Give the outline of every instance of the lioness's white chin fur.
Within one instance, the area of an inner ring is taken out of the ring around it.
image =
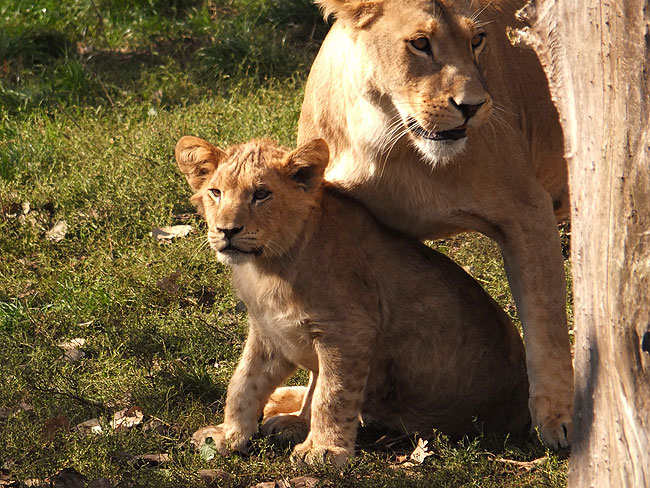
[[[415,136],[412,140],[413,145],[424,157],[432,166],[449,163],[454,157],[463,153],[467,145],[467,138],[463,138],[455,141],[435,141],[422,138]]]
[[[216,255],[219,262],[227,266],[232,266],[244,264],[255,258],[252,255],[243,253],[223,252],[217,251]]]

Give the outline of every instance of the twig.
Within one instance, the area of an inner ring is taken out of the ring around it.
[[[131,156],[134,157],[145,160],[159,166],[161,165],[161,163],[157,161],[147,157],[132,153],[129,152],[123,149],[121,150],[126,154]]]
[[[39,392],[57,396],[71,399],[90,407],[107,412],[111,410],[108,407],[102,403],[97,402],[82,397],[76,394],[59,390],[52,388],[39,386],[35,384],[30,385],[34,390]]]

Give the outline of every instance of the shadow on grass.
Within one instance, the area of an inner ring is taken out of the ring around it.
[[[150,101],[160,106],[190,103],[194,97],[213,92],[222,84],[234,79],[258,85],[268,79],[292,77],[296,72],[306,72],[328,28],[314,5],[307,1],[263,2],[258,6],[232,6],[214,11],[209,18],[201,17],[202,24],[190,15],[184,20],[177,18],[187,14],[203,2],[178,0],[155,10],[148,1],[139,6],[150,16],[141,18],[140,22],[149,25],[147,32],[139,36],[136,43],[127,40],[109,49],[104,25],[94,39],[79,39],[79,33],[35,28],[17,33],[0,33],[0,103],[11,113],[27,112],[37,107],[63,105],[120,105],[135,101]],[[129,33],[128,24],[120,27]],[[115,36],[118,29],[108,34]],[[104,24],[100,15],[97,21]]]

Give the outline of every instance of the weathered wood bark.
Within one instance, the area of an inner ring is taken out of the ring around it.
[[[510,34],[512,40],[532,45],[545,68],[564,130],[572,196],[572,232],[576,343],[575,366],[576,370],[573,445],[570,463],[569,486],[620,487],[650,487],[650,97],[650,2],[641,0],[610,1],[606,0],[532,0],[519,14],[530,27]]]

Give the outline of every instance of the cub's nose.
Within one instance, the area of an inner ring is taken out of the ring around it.
[[[226,239],[230,241],[234,235],[235,235],[240,232],[243,228],[244,227],[235,227],[233,228],[219,228],[219,229],[224,235]]]
[[[467,104],[463,103],[459,104],[452,98],[450,96],[449,100],[450,104],[455,108],[459,110],[465,119],[466,122],[475,115],[478,111],[485,103],[485,101],[478,104]]]

